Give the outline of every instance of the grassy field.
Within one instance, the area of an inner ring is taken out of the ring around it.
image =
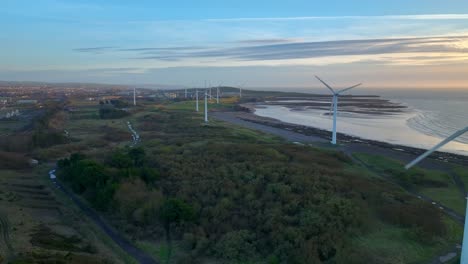
[[[97,230],[93,230],[88,223],[79,212],[73,211],[69,205],[64,206],[61,201],[68,201],[62,197],[57,201],[54,191],[50,189],[47,179],[47,165],[31,171],[18,171],[0,170],[0,217],[3,223],[7,223],[8,236],[2,236],[2,238],[7,237],[9,241],[0,241],[0,256],[12,263],[36,263],[36,261],[43,261],[40,263],[100,263],[111,260],[115,263],[121,263],[118,259],[125,259],[117,255],[118,251],[109,247],[106,243],[102,241]],[[10,244],[11,248],[4,246]]]
[[[399,161],[381,156],[361,153],[356,153],[354,156],[364,162],[375,171],[388,175],[394,180],[413,189],[422,194],[454,210],[461,215],[465,215],[465,201],[464,197],[460,192],[453,180],[446,172],[417,168],[413,168],[408,171],[404,169],[404,164]],[[462,173],[467,170],[460,167],[457,172]],[[466,178],[466,175],[461,175],[462,180]]]

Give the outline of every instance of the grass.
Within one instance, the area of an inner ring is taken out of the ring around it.
[[[458,175],[464,184],[466,190],[467,188],[468,190],[468,168],[458,165],[454,165],[453,168],[454,173]]]
[[[413,263],[422,262],[432,257],[436,248],[423,246],[419,243],[415,242],[408,238],[408,233],[407,229],[381,224],[376,231],[354,239],[353,243],[357,248],[362,248],[376,256],[380,256],[383,261],[382,263]]]
[[[190,111],[194,111],[196,107],[196,102],[197,101],[194,100],[190,101],[184,101],[168,104],[165,108],[169,110],[177,110]],[[208,107],[208,109],[212,110],[213,109],[223,109],[230,108],[232,109],[237,99],[233,98],[221,98],[219,104],[216,103],[216,100],[209,100]],[[200,114],[204,114],[204,98],[200,97],[199,100],[199,110]]]
[[[395,180],[409,187],[439,203],[454,210],[461,215],[465,215],[465,200],[457,187],[449,175],[443,172],[435,170],[429,170],[418,168],[413,168],[405,171],[403,162],[377,155],[372,155],[361,153],[354,154],[354,156],[362,161],[376,172],[385,174],[390,176]]]
[[[427,244],[422,244],[415,241],[408,229],[393,226],[382,223],[378,223],[374,226],[372,231],[365,235],[353,238],[353,243],[356,248],[362,248],[366,251],[373,253],[373,255],[381,257],[380,263],[425,263],[435,257],[435,252],[444,253],[447,249],[452,248],[457,243],[461,243],[463,230],[461,226],[448,217],[443,217],[447,227],[447,234],[444,241],[442,240]]]
[[[136,241],[136,246],[144,251],[150,255],[154,258],[160,261],[161,264],[164,264],[169,263],[170,259],[170,253],[169,246],[165,243],[159,243],[147,241]],[[172,250],[174,251],[174,246]]]
[[[11,133],[27,125],[29,121],[25,120],[0,120],[0,134],[7,133]]]
[[[450,208],[457,212],[458,214],[463,215],[465,214],[465,201],[458,190],[454,184],[451,184],[449,188],[421,188],[420,193],[432,199],[441,203],[441,204]]]

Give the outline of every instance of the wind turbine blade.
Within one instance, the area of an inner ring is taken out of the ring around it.
[[[359,86],[363,84],[361,83],[358,84],[353,86],[352,86],[348,88],[346,88],[337,92],[337,94],[341,94],[345,92],[346,91],[350,90]]]
[[[468,127],[465,127],[465,128],[456,132],[447,138],[442,141],[438,144],[429,150],[424,153],[414,160],[406,165],[404,169],[408,169],[412,167],[431,154],[446,144],[465,133],[468,132]]]
[[[321,79],[317,76],[314,76],[324,85],[334,94],[335,94],[335,93],[334,89]]]

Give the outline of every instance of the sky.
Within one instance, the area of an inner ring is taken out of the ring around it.
[[[347,0],[313,1],[309,0],[263,1],[248,0],[224,1],[205,0],[195,1],[53,0],[2,0],[0,6],[0,81],[89,82],[124,84],[159,84],[193,86],[201,86],[205,80],[214,85],[241,85],[247,87],[314,87],[321,86],[313,76],[318,75],[337,86],[344,86],[360,82],[364,83],[364,88],[451,88],[468,89],[468,0],[399,0],[387,1]]]

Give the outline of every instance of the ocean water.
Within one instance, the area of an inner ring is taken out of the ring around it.
[[[361,95],[366,94],[379,95],[394,102],[406,105],[408,108],[402,113],[394,115],[385,115],[359,114],[347,112],[340,112],[338,116],[338,123],[337,128],[339,132],[363,138],[426,149],[430,148],[456,131],[468,126],[468,90],[426,90],[420,89],[410,90],[394,89],[396,90],[371,89],[353,92],[352,94]],[[331,131],[332,125],[332,119],[326,110],[308,109],[297,111],[282,105],[264,105],[256,109],[256,115],[274,118],[286,122],[314,127]],[[445,146],[440,150],[468,156],[468,134],[465,134]],[[316,90],[306,92],[316,93]],[[298,92],[305,92],[299,88]]]

